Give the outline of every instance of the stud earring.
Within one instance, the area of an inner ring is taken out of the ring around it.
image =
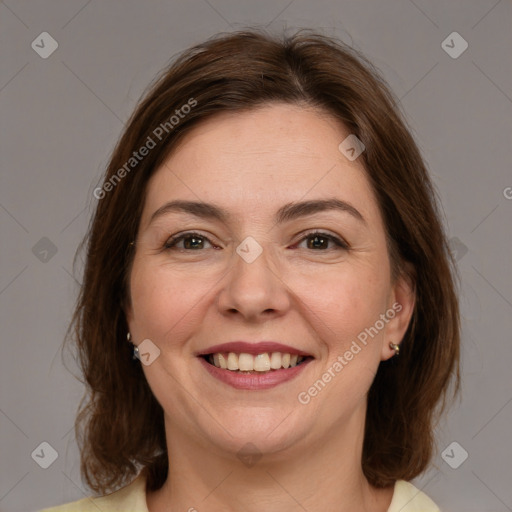
[[[131,342],[131,335],[129,331],[127,334],[127,341],[133,344],[133,353],[132,357],[135,361],[135,359],[140,359],[139,354],[139,350],[137,346]]]
[[[395,351],[395,356],[398,356],[400,351],[400,346],[397,344],[395,344],[391,342],[390,341],[389,346],[390,348]]]

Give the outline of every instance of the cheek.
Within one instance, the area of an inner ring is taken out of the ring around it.
[[[201,308],[205,300],[206,291],[212,286],[207,279],[192,279],[187,275],[175,272],[162,265],[134,264],[131,279],[132,307],[134,328],[138,334],[138,338],[149,338],[158,343],[169,343],[190,332],[191,327],[200,325]]]
[[[294,279],[293,289],[297,290],[297,294],[305,305],[304,312],[316,325],[316,330],[332,350],[337,347],[342,348],[351,342],[362,331],[373,324],[379,319],[379,315],[385,311],[390,287],[388,274],[380,269],[379,265],[348,265],[338,267],[314,276],[310,274]]]

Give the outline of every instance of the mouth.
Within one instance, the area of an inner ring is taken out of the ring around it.
[[[312,355],[287,345],[271,342],[250,343],[244,342],[233,342],[211,347],[196,355],[208,373],[217,379],[237,389],[254,390],[260,390],[267,389],[288,381],[298,376],[314,358]]]
[[[296,354],[276,352],[265,352],[255,355],[247,353],[223,352],[215,352],[217,353],[205,354],[200,356],[209,364],[217,368],[244,375],[259,375],[295,367],[305,363],[308,360],[313,359],[312,356],[305,356]]]

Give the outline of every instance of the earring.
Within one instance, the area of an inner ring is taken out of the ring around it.
[[[135,359],[140,359],[139,354],[139,350],[137,346],[131,342],[131,335],[129,331],[127,334],[127,341],[133,344],[133,353],[132,357],[135,361]]]
[[[395,356],[398,356],[400,351],[400,346],[397,344],[395,344],[391,342],[390,341],[389,346],[390,348],[395,351]]]

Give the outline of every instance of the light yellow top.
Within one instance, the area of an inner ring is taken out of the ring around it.
[[[146,501],[145,476],[139,475],[131,484],[107,496],[96,498],[86,498],[67,504],[43,510],[40,512],[148,512]],[[431,499],[409,482],[398,480],[395,484],[393,498],[387,512],[440,512],[440,510]]]

